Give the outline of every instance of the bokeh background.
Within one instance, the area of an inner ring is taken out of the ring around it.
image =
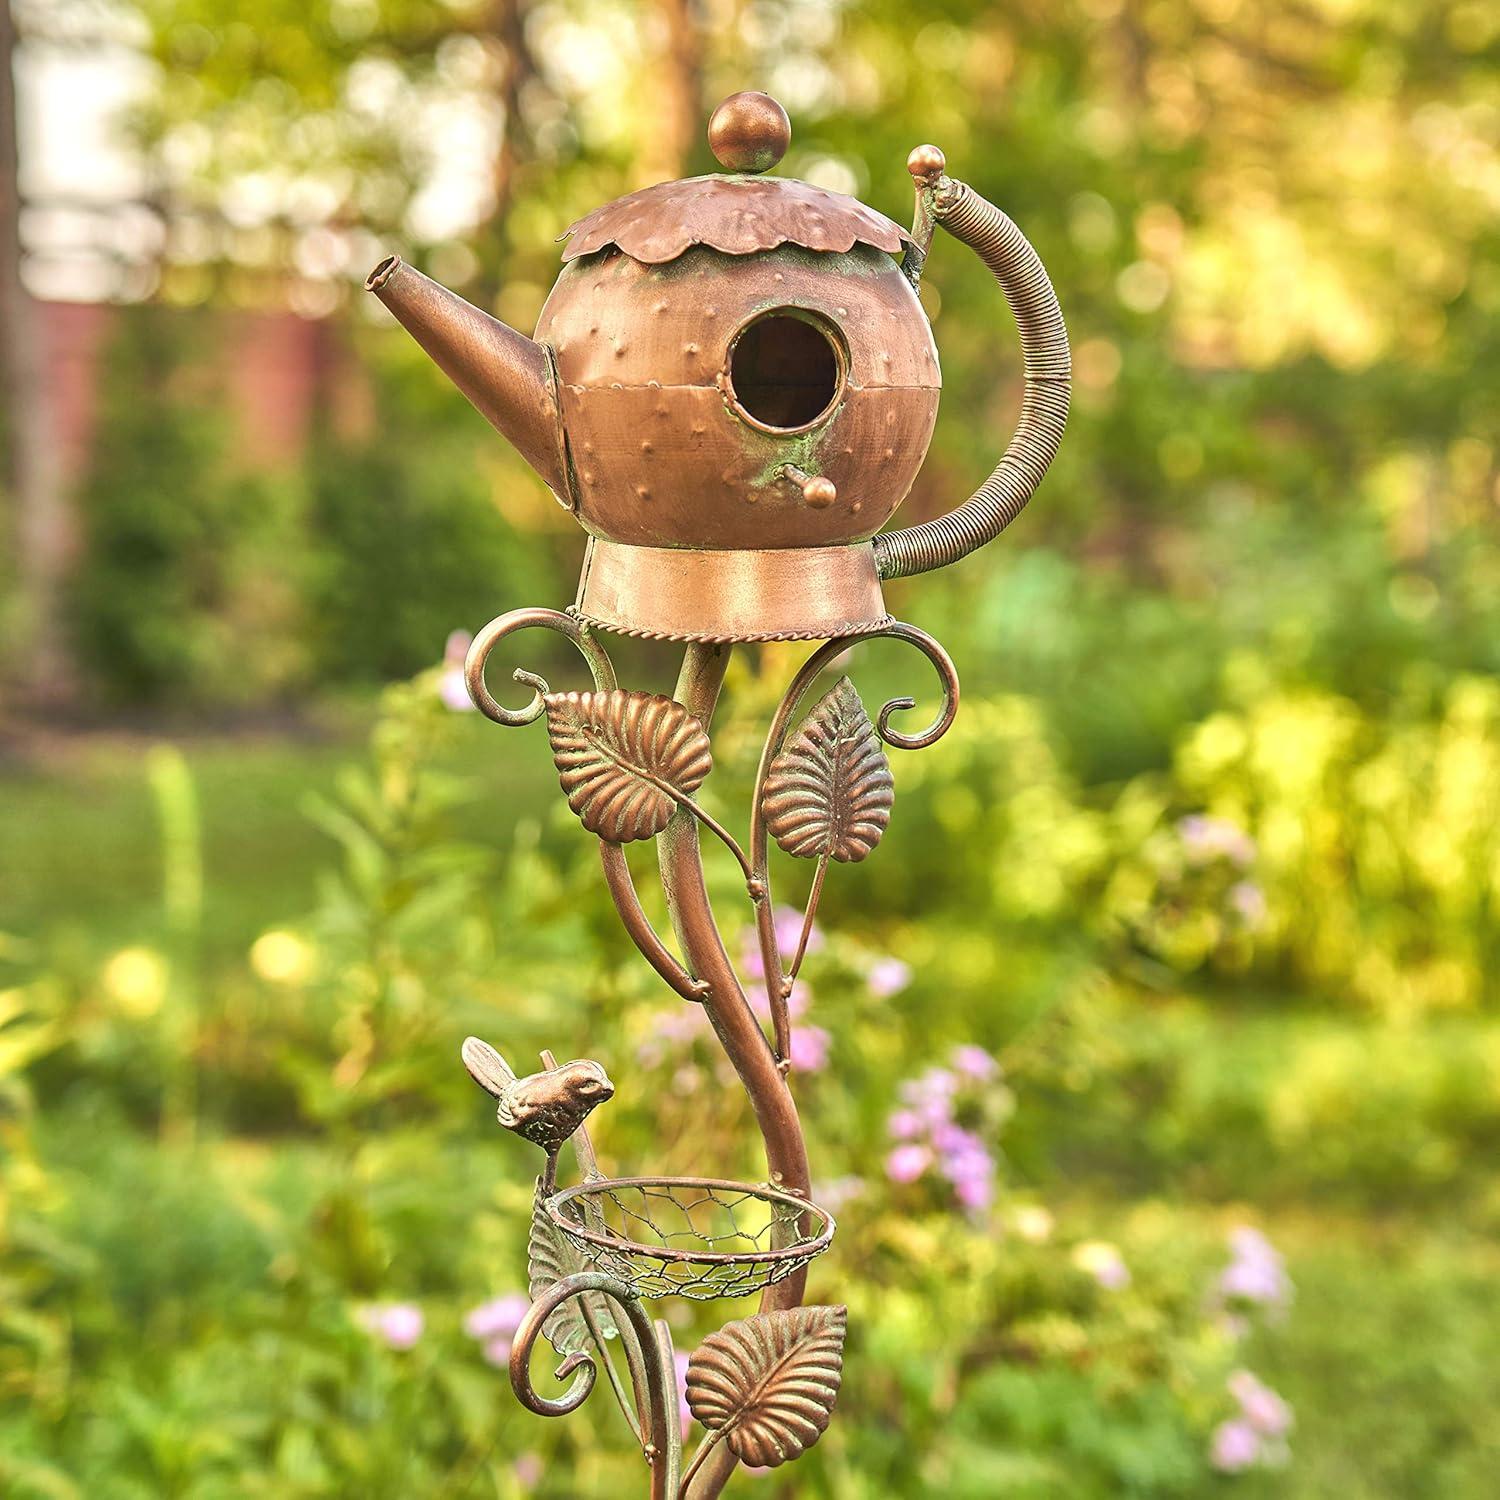
[[[1053,272],[1075,341],[1076,415],[1043,494],[1000,544],[956,570],[890,588],[891,605],[951,647],[967,693],[958,725],[937,748],[896,759],[897,810],[883,849],[832,882],[801,1001],[799,1090],[821,1191],[842,1217],[812,1295],[850,1304],[850,1368],[828,1437],[794,1469],[734,1482],[779,1496],[1493,1496],[1500,1467],[1500,993],[1500,479],[1500,11],[1480,0],[891,0],[11,0],[0,116],[6,507],[0,731],[0,1490],[17,1497],[601,1496],[642,1490],[639,1461],[605,1395],[565,1423],[523,1413],[500,1370],[522,1287],[532,1149],[499,1132],[455,1061],[461,1036],[602,1059],[622,1088],[594,1131],[607,1166],[757,1174],[754,1128],[710,1046],[616,930],[591,848],[557,795],[541,730],[506,733],[462,711],[444,641],[510,607],[570,599],[581,541],[568,516],[357,285],[389,248],[527,330],[557,269],[556,234],[580,212],[643,183],[710,168],[701,127],[718,97],[745,86],[776,93],[795,122],[786,170],[909,216],[905,153],[922,140],[1021,223]],[[903,519],[947,510],[986,473],[1017,415],[1019,360],[995,288],[967,250],[939,237],[927,288],[947,381],[935,446]],[[709,805],[739,827],[761,728],[801,648],[745,649],[732,666]],[[873,646],[857,671],[866,697],[932,691],[923,664]],[[623,643],[622,678],[664,690],[675,665],[662,649]],[[674,1314],[682,1350],[735,1308]],[[572,684],[578,667],[539,646],[524,664]],[[735,946],[736,872],[712,866]]]

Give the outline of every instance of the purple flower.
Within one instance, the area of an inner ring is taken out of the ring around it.
[[[1238,1403],[1243,1419],[1261,1436],[1274,1439],[1284,1437],[1293,1425],[1293,1413],[1287,1402],[1248,1370],[1237,1369],[1228,1377],[1227,1389]]]
[[[680,1429],[685,1433],[694,1419],[687,1399],[687,1376],[691,1355],[682,1351],[674,1351],[675,1379],[679,1403]]]
[[[1230,1248],[1235,1256],[1243,1258],[1268,1258],[1280,1261],[1279,1254],[1265,1235],[1256,1228],[1246,1225],[1239,1225],[1232,1229],[1227,1237]]]
[[[982,1213],[992,1205],[995,1194],[992,1174],[985,1173],[956,1179],[954,1186],[955,1194],[962,1206],[974,1214]]]
[[[923,1103],[917,1112],[925,1128],[931,1131],[940,1129],[952,1120],[952,1103],[946,1099],[941,1097],[934,1097]]]
[[[909,985],[912,977],[911,967],[899,958],[888,956],[876,960],[869,970],[867,976],[867,983],[870,993],[877,998],[888,998],[899,993]]]
[[[1246,868],[1254,862],[1257,852],[1256,842],[1247,832],[1227,820],[1201,815],[1189,815],[1178,821],[1177,830],[1189,863],[1200,866],[1222,858],[1240,868]]]
[[[786,1008],[789,1017],[796,1018],[806,1013],[812,1001],[812,990],[802,979],[793,982],[787,997]],[[763,1024],[769,1024],[772,1020],[770,1000],[764,989],[751,988],[747,995],[747,1001],[752,1011]],[[706,1020],[705,1011],[699,1006],[691,1006],[699,1024]]]
[[[455,630],[449,635],[445,644],[443,668],[438,681],[438,693],[445,706],[456,712],[474,711],[475,706],[468,693],[464,668],[467,653],[473,637],[464,630]]]
[[[935,1131],[951,1122],[953,1113],[953,1100],[958,1081],[953,1074],[943,1069],[931,1069],[915,1079],[907,1080],[900,1086],[899,1097],[906,1108],[901,1114],[911,1114],[919,1123],[918,1130]]]
[[[1283,1270],[1276,1264],[1269,1262],[1241,1260],[1232,1263],[1222,1273],[1219,1282],[1219,1290],[1224,1297],[1278,1307],[1287,1300],[1289,1284]]]
[[[919,1109],[934,1102],[941,1102],[946,1109],[957,1089],[958,1079],[946,1069],[934,1068],[928,1070],[917,1078],[905,1081],[900,1087],[899,1093],[903,1102]]]
[[[789,1058],[793,1069],[799,1072],[819,1072],[827,1065],[831,1036],[827,1030],[816,1025],[804,1024],[791,1026],[789,1038]]]
[[[498,1296],[471,1309],[464,1318],[463,1329],[469,1337],[480,1341],[500,1337],[509,1338],[513,1336],[530,1307],[530,1299],[524,1294],[518,1292]]]
[[[801,934],[805,914],[796,908],[783,905],[775,908],[773,919],[777,944],[782,953],[789,959],[794,953]],[[806,950],[808,954],[818,953],[824,946],[824,935],[814,922],[809,935]]]
[[[956,1048],[952,1056],[953,1066],[958,1073],[968,1078],[980,1081],[986,1081],[996,1078],[1000,1072],[1000,1066],[996,1059],[986,1050],[975,1045],[962,1045]]]
[[[1268,914],[1268,903],[1264,892],[1260,885],[1252,881],[1239,881],[1226,893],[1230,908],[1249,929],[1254,930],[1262,926]]]
[[[940,1159],[940,1169],[944,1177],[959,1190],[967,1184],[992,1182],[995,1174],[995,1164],[993,1158],[981,1148],[975,1151],[967,1151],[943,1155]]]
[[[962,1152],[944,1156],[942,1160],[943,1176],[956,1185],[976,1181],[991,1181],[995,1174],[995,1161],[986,1151]]]
[[[977,1135],[950,1120],[947,1120],[933,1129],[931,1138],[933,1146],[944,1158],[971,1156],[975,1155],[988,1159],[988,1154],[983,1143]]]
[[[481,1350],[482,1356],[487,1363],[497,1368],[503,1368],[508,1365],[513,1345],[513,1339],[505,1334],[485,1341]]]
[[[372,1304],[358,1310],[358,1320],[364,1328],[379,1338],[390,1348],[400,1351],[410,1350],[422,1336],[425,1326],[424,1314],[418,1305],[407,1303]]]
[[[904,1184],[914,1182],[924,1174],[932,1162],[932,1153],[928,1147],[914,1143],[905,1143],[895,1147],[887,1156],[885,1166],[887,1176],[893,1183]]]
[[[1221,1423],[1214,1431],[1210,1459],[1214,1468],[1225,1473],[1239,1473],[1253,1466],[1261,1457],[1261,1439],[1249,1422],[1240,1418]]]
[[[804,914],[795,908],[783,905],[775,908],[773,915],[774,939],[784,964],[791,962],[800,938]],[[743,934],[741,953],[742,965],[747,976],[754,979],[765,980],[765,967],[757,928],[746,928]],[[810,929],[805,952],[810,955],[819,952],[825,945],[824,935],[815,922]]]
[[[900,1106],[888,1116],[887,1130],[897,1144],[887,1157],[886,1172],[893,1182],[914,1182],[934,1167],[951,1186],[958,1203],[975,1215],[991,1207],[995,1197],[996,1158],[982,1137],[972,1129],[960,1124],[955,1116],[955,1105],[973,1093],[972,1079],[999,1070],[991,1056],[976,1047],[956,1049],[955,1070],[935,1066],[899,1085]]]
[[[701,1005],[691,1004],[663,1012],[655,1024],[654,1034],[638,1046],[636,1056],[642,1067],[654,1067],[663,1062],[669,1047],[690,1044],[707,1026],[706,1016]]]
[[[517,1482],[523,1489],[534,1488],[544,1476],[545,1468],[541,1458],[534,1453],[527,1452],[521,1455],[514,1461],[513,1472]]]
[[[758,936],[754,929],[747,929],[744,934],[741,950],[741,966],[746,976],[753,980],[763,981],[765,977],[765,966],[759,945]]]
[[[438,694],[445,707],[454,712],[474,711],[475,706],[469,695],[464,675],[462,669],[446,668],[440,675],[438,683]]]
[[[1222,1298],[1276,1307],[1286,1306],[1292,1296],[1292,1285],[1285,1271],[1283,1258],[1260,1232],[1248,1226],[1240,1226],[1231,1232],[1229,1239],[1234,1258],[1219,1277],[1218,1290]]]

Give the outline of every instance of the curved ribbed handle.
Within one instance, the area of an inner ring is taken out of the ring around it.
[[[980,487],[961,507],[930,522],[876,536],[873,543],[880,576],[885,579],[914,575],[951,564],[995,538],[1027,504],[1055,454],[1066,423],[1070,403],[1071,359],[1066,327],[1048,275],[1038,255],[1010,218],[963,183],[943,176],[943,155],[933,147],[918,147],[907,164],[917,180],[918,202],[914,247],[907,260],[915,277],[919,275],[934,221],[972,248],[993,272],[1016,318],[1025,364],[1025,390],[1020,423],[1001,461]]]

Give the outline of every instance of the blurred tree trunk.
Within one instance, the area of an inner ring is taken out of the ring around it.
[[[525,157],[521,96],[526,83],[535,75],[535,65],[528,48],[525,36],[526,5],[523,0],[498,0],[492,12],[490,30],[503,55],[500,91],[504,114],[504,126],[494,171],[494,207],[491,225],[502,234],[516,190],[516,174]]]
[[[653,181],[673,179],[685,174],[694,146],[706,128],[703,106],[704,27],[699,0],[658,0],[658,8],[665,24],[665,43],[660,84],[653,87],[654,115],[659,124],[648,157]]]
[[[0,0],[0,405],[5,412],[7,475],[18,600],[18,617],[7,668],[29,700],[53,704],[70,696],[74,680],[63,628],[62,598],[72,533],[49,405],[45,330],[39,305],[25,290],[21,270],[22,257],[16,76],[17,31],[9,0]]]
[[[493,206],[480,234],[475,236],[481,266],[469,295],[483,307],[492,308],[505,280],[509,249],[506,223],[518,189],[518,178],[531,154],[520,102],[526,86],[538,73],[524,33],[529,0],[493,0],[482,29],[500,54],[498,89],[505,118],[492,172]]]

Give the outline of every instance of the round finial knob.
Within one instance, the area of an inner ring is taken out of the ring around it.
[[[781,161],[790,143],[791,129],[789,118],[779,103],[764,93],[748,91],[729,96],[714,111],[708,126],[708,140],[714,156],[729,171],[755,173],[768,171]]]
[[[944,172],[946,163],[944,154],[936,145],[924,144],[913,149],[909,155],[907,162],[908,171],[918,182],[931,185]]]

